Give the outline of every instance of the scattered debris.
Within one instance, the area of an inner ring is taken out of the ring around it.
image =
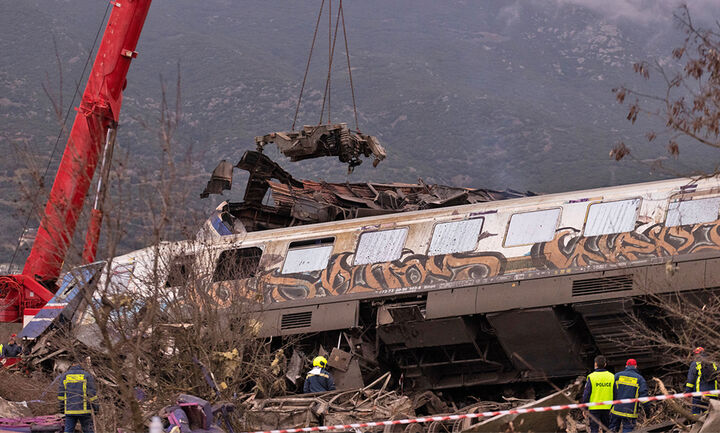
[[[175,405],[165,407],[160,412],[161,417],[165,418],[170,428],[177,427],[180,433],[226,433],[226,431],[220,428],[216,423],[216,414],[221,413],[226,413],[232,410],[233,406],[228,404],[223,404],[212,406],[208,401],[192,395],[180,394]],[[234,433],[230,425],[228,423],[228,433]]]
[[[245,401],[244,423],[243,428],[248,431],[270,430],[284,428],[296,428],[412,418],[419,414],[438,416],[565,404],[574,402],[573,398],[581,389],[583,382],[581,378],[565,388],[538,400],[507,399],[503,402],[480,401],[459,409],[450,407],[435,394],[429,391],[413,396],[403,396],[392,390],[387,390],[389,374],[385,374],[367,387],[355,390],[299,395],[268,399],[255,399],[253,395]],[[423,431],[455,433],[463,432],[530,431],[578,431],[578,425],[569,415],[569,410],[560,412],[546,412],[506,415],[480,420],[467,419],[438,421],[425,425],[415,424],[389,426],[384,429],[386,433],[402,432],[419,433]],[[381,384],[380,389],[371,389]]]
[[[720,402],[717,401],[717,399],[708,399],[709,403],[709,409],[707,414],[698,432],[699,433],[707,433],[720,432]],[[696,429],[694,428],[690,431],[692,432]]]
[[[447,404],[432,391],[427,391],[415,396],[413,400],[413,406],[416,411],[423,407],[428,414],[433,415],[443,413],[447,413],[451,411]]]
[[[340,390],[323,393],[306,394],[266,399],[249,398],[244,404],[248,406],[244,413],[244,431],[266,430],[280,428],[303,427],[331,424],[341,424],[376,420],[412,417],[415,413],[411,398],[386,389],[390,377],[389,372],[365,388],[344,391]],[[378,389],[369,388],[380,383],[384,384]]]
[[[64,426],[64,417],[61,415],[48,415],[44,416],[41,416],[17,418],[0,418],[0,432],[16,432],[25,433],[56,432],[61,431]]]
[[[10,401],[0,398],[0,418],[15,418],[13,419],[31,417],[32,413],[26,402],[14,402]]]
[[[505,415],[490,418],[468,426],[461,431],[466,432],[495,432],[502,431],[525,432],[547,432],[558,431],[559,427],[558,417],[566,415],[569,411],[562,411],[558,412],[547,412]],[[582,378],[578,378],[574,383],[565,388],[547,396],[529,403],[518,406],[518,408],[527,408],[549,406],[571,403],[575,403],[573,396],[579,393],[584,382]]]
[[[679,415],[683,418],[689,421],[693,422],[698,421],[698,416],[693,414],[688,408],[683,406],[680,402],[673,400],[666,400],[663,404],[667,405],[666,407],[671,410],[662,412],[673,412]],[[661,379],[657,378],[652,379],[656,384],[661,394],[670,394],[667,389],[664,383]]]
[[[635,431],[637,433],[662,433],[674,431],[677,431],[678,424],[674,421],[666,421],[664,422],[647,425]]]

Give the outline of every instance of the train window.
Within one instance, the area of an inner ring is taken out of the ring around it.
[[[717,220],[720,210],[720,197],[707,198],[686,201],[670,202],[665,225],[669,227],[692,224],[705,223]]]
[[[354,264],[357,265],[392,261],[400,258],[408,230],[407,228],[370,232],[366,232],[361,234],[354,260]]]
[[[194,264],[194,255],[182,255],[173,257],[168,268],[168,276],[166,282],[166,287],[177,287],[184,286],[189,281],[190,281],[193,274]]]
[[[282,270],[282,274],[309,272],[325,269],[326,268],[333,249],[334,237],[326,238],[291,242],[288,250]]]
[[[213,275],[213,282],[243,279],[254,277],[257,271],[262,254],[262,250],[257,247],[252,247],[248,248],[242,248],[223,251],[218,259]]]
[[[483,224],[484,218],[476,218],[460,221],[456,221],[444,223],[440,223],[435,226],[428,253],[429,256],[471,251],[477,246],[478,240]]]
[[[561,208],[556,208],[529,212],[512,214],[505,239],[504,245],[508,247],[531,244],[550,241],[554,238],[561,211]]]
[[[628,232],[634,230],[641,199],[634,199],[611,202],[594,203],[589,206],[584,232],[585,237],[609,234]]]

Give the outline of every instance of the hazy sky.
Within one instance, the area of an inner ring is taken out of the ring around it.
[[[575,4],[589,8],[601,13],[609,18],[629,19],[648,24],[656,22],[662,22],[670,20],[675,9],[683,4],[687,4],[697,20],[705,20],[713,17],[717,17],[720,10],[720,0],[691,0],[687,1],[671,0],[553,0],[561,4]]]

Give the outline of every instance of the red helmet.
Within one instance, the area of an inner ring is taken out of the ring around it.
[[[704,352],[704,348],[702,347],[698,347],[694,349],[693,353],[696,354],[700,354]]]

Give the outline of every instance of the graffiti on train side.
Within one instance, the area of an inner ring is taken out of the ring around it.
[[[353,253],[345,252],[332,256],[326,269],[310,273],[282,274],[278,268],[259,276],[256,281],[258,292],[263,294],[266,302],[275,302],[358,293],[364,293],[423,286],[441,283],[486,279],[515,273],[575,268],[598,264],[624,263],[638,260],[709,251],[720,251],[720,220],[711,223],[689,226],[667,227],[659,223],[644,227],[640,222],[634,232],[588,237],[583,237],[578,229],[560,228],[552,241],[532,245],[528,258],[533,262],[529,268],[514,268],[508,265],[508,260],[501,252],[474,252],[427,256],[405,249],[400,259],[392,262],[353,266]]]
[[[345,252],[332,256],[326,269],[312,273],[283,275],[277,270],[260,278],[259,283],[262,287],[267,299],[273,302],[288,300],[312,298],[318,296],[329,296],[422,286],[435,283],[487,278],[504,274],[506,259],[502,254],[493,252],[479,253],[460,253],[432,256],[419,255],[406,248],[398,261],[353,266],[353,254]]]
[[[634,232],[587,237],[579,236],[579,231],[571,228],[559,229],[553,241],[533,245],[531,254],[536,269],[565,269],[596,264],[629,262],[645,259],[720,250],[720,220],[712,223],[685,226],[667,227],[661,224],[654,224],[646,228],[638,226]]]

